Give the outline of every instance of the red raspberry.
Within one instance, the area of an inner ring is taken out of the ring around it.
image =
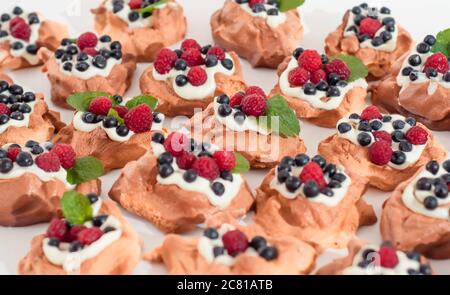
[[[10,160],[14,162],[16,159],[16,158],[21,151],[21,148],[12,146],[13,147],[9,147],[7,152],[7,156]]]
[[[95,34],[91,32],[86,32],[79,36],[77,40],[77,44],[80,49],[80,50],[84,50],[86,48],[91,47],[95,47],[97,44],[98,40],[96,34]]]
[[[200,157],[193,163],[192,168],[196,171],[198,175],[207,179],[211,181],[219,177],[220,173],[219,168],[215,161],[211,158],[207,156],[204,156]]]
[[[143,2],[143,0],[131,0],[129,3],[129,7],[134,10],[134,9],[138,9],[142,7],[141,6]]]
[[[11,28],[19,24],[20,23],[25,23],[26,25],[26,21],[22,18],[23,17],[18,16],[14,17],[14,18],[10,20],[9,24],[10,28]]]
[[[397,254],[395,249],[391,247],[385,246],[381,246],[378,252],[380,256],[380,264],[382,267],[389,268],[394,268],[398,263],[399,262]]]
[[[204,64],[204,59],[199,49],[193,48],[187,48],[182,54],[181,58],[184,59],[189,67],[198,66]]]
[[[55,153],[58,157],[63,168],[68,169],[72,168],[75,164],[76,154],[74,150],[70,145],[66,144],[58,143],[51,149],[51,153]]]
[[[236,165],[236,158],[233,152],[229,151],[218,151],[214,153],[213,157],[216,162],[218,166],[220,171],[231,171]]]
[[[183,151],[187,151],[190,145],[190,141],[187,137],[187,136],[181,133],[175,132],[173,132],[165,139],[164,144],[165,150],[173,156],[177,156],[181,155]]]
[[[4,103],[0,103],[0,115],[5,115],[3,114],[9,115],[11,112],[8,106]]]
[[[419,126],[415,126],[411,128],[406,132],[406,139],[412,144],[417,145],[421,145],[426,143],[428,139],[428,134],[426,130]]]
[[[129,110],[128,109],[126,106],[119,105],[112,108],[118,113],[118,114],[121,118],[125,118],[124,117]]]
[[[382,117],[382,115],[377,107],[372,105],[365,108],[361,114],[360,119],[369,121],[375,119],[381,119]]]
[[[49,238],[56,238],[61,241],[64,241],[68,230],[67,226],[64,220],[60,219],[54,218],[49,225],[47,229],[46,236]]]
[[[437,70],[440,73],[444,74],[448,72],[449,70],[449,63],[446,56],[442,53],[441,52],[437,52],[430,56],[426,61],[424,65],[424,72],[426,72],[429,68],[433,68]]]
[[[61,164],[59,158],[56,154],[57,153],[47,152],[36,157],[35,162],[38,167],[43,170],[47,172],[56,172],[60,170]]]
[[[360,23],[359,29],[361,34],[365,34],[369,36],[371,38],[373,38],[378,30],[380,29],[382,25],[381,22],[375,19],[369,17],[365,17]]]
[[[170,72],[174,65],[176,60],[178,59],[178,57],[176,53],[170,49],[166,48],[164,48],[160,50],[155,59],[154,66],[156,70],[159,74],[166,74]]]
[[[188,71],[187,76],[189,82],[194,86],[198,86],[202,85],[206,82],[207,78],[207,74],[205,70],[202,67],[198,66],[194,66]]]
[[[245,91],[245,93],[246,95],[257,94],[264,97],[264,98],[268,98],[267,97],[263,89],[258,86],[249,86]]]
[[[91,227],[93,228],[87,228],[82,230],[77,234],[77,238],[80,243],[84,245],[89,245],[101,238],[103,234],[103,232],[100,228],[96,227]]]
[[[320,54],[315,50],[304,50],[302,54],[299,56],[298,61],[298,65],[303,68],[310,72],[314,72],[320,69],[322,65],[322,62]]]
[[[79,232],[80,232],[85,229],[86,229],[86,226],[82,225],[75,225],[70,228],[70,229],[67,233],[65,239],[65,241],[70,242],[76,241],[78,238],[77,236]]]
[[[96,50],[94,47],[88,47],[86,48],[85,48],[81,51],[84,53],[89,55],[90,56],[94,56],[98,54],[97,48]]]
[[[124,121],[126,126],[132,131],[136,133],[140,133],[150,131],[152,126],[153,120],[153,114],[151,108],[146,104],[139,104],[127,112],[127,113],[124,117]]]
[[[315,84],[320,82],[321,81],[325,81],[327,77],[327,76],[324,70],[320,69],[311,74],[311,79],[310,77],[311,82]]]
[[[182,42],[181,47],[182,50],[186,50],[192,48],[199,50],[201,49],[201,47],[196,40],[192,39],[186,39]]]
[[[327,74],[329,74],[334,73],[338,75],[340,79],[345,80],[347,80],[351,74],[351,70],[350,70],[345,62],[340,59],[334,59],[326,65],[326,70]]]
[[[238,230],[231,230],[226,233],[222,236],[222,240],[224,247],[227,251],[227,253],[231,256],[235,256],[238,254],[246,251],[249,245],[248,239],[245,234]]]
[[[291,86],[302,86],[309,81],[311,75],[310,74],[307,70],[301,67],[297,67],[295,68],[289,72],[288,76],[288,80]]]
[[[242,101],[242,99],[245,97],[245,93],[243,92],[239,92],[237,93],[231,97],[230,101],[230,105],[231,107],[235,107],[241,105]]]
[[[372,133],[377,141],[384,141],[390,144],[392,143],[392,137],[388,132],[384,131],[376,131]]]
[[[13,37],[26,41],[30,41],[29,40],[31,34],[31,30],[30,27],[23,19],[21,20],[17,20],[13,22],[14,18],[10,23],[10,32]],[[22,19],[19,17],[15,17],[16,18],[14,19],[19,18]]]
[[[262,115],[265,113],[266,105],[267,107],[267,102],[266,98],[260,95],[256,94],[252,94],[250,95],[246,95],[243,99],[241,104],[243,112],[248,115],[257,117]]]
[[[393,152],[391,146],[391,144],[386,141],[382,140],[381,141],[377,141],[372,144],[369,148],[369,158],[372,163],[382,166],[388,164],[391,159]]]
[[[316,182],[320,188],[324,188],[326,185],[326,183],[323,172],[320,166],[315,162],[310,162],[304,166],[300,174],[300,180],[304,183],[305,183],[312,180]]]
[[[252,8],[254,5],[259,4],[264,4],[265,2],[265,0],[249,0],[248,3],[248,5]]]
[[[196,160],[196,156],[195,155],[191,153],[186,151],[182,151],[181,155],[180,155],[176,158],[176,162],[179,168],[186,170],[190,169],[195,161]]]
[[[221,60],[225,59],[225,51],[221,47],[215,46],[209,49],[207,53],[209,55],[214,55],[216,56],[218,60],[223,61]]]
[[[89,106],[88,111],[97,115],[107,115],[109,110],[113,105],[112,101],[108,97],[102,96],[95,98],[90,102]]]

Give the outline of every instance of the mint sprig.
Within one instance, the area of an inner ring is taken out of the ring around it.
[[[157,7],[169,1],[167,0],[161,0],[157,2],[142,8],[136,10],[141,14],[146,13],[152,13],[155,9],[156,11]]]
[[[115,118],[119,124],[119,125],[123,125],[124,123],[124,119],[120,117],[120,116],[116,110],[112,108],[108,111],[107,117],[108,116],[110,116]]]
[[[78,184],[86,182],[97,178],[103,175],[104,171],[102,162],[95,157],[87,156],[88,157],[83,157],[76,159],[74,166],[67,171],[67,181],[71,184]]]
[[[232,171],[232,173],[234,173],[241,174],[249,171],[250,169],[250,165],[247,159],[240,154],[241,153],[234,152],[234,153],[236,160],[236,164]]]
[[[305,0],[278,0],[278,5],[279,9],[281,12],[285,12],[296,8],[304,4]]]
[[[430,50],[434,53],[440,52],[442,53],[448,57],[450,57],[450,28],[439,32],[436,36],[436,42]]]
[[[66,101],[68,104],[78,111],[84,112],[87,111],[92,100],[100,96],[104,96],[110,98],[113,103],[113,105],[117,105],[117,103],[115,99],[107,93],[103,92],[94,91],[92,92],[82,92],[73,94],[68,97]]]
[[[259,123],[268,129],[279,134],[287,137],[291,137],[298,136],[300,129],[300,125],[295,113],[289,106],[284,97],[279,95],[275,95],[267,101],[266,113],[264,118],[266,118],[265,123],[263,120],[259,120]],[[279,120],[278,121],[277,127],[274,123],[275,120]]]
[[[69,192],[65,192],[61,200],[61,208],[64,218],[72,224],[75,225],[79,225],[83,224],[87,221],[91,220],[93,216],[93,211],[89,199],[80,193],[73,191]]]
[[[352,82],[358,80],[358,79],[367,77],[368,73],[368,69],[366,65],[364,65],[362,61],[359,59],[357,57],[345,54],[340,54],[330,57],[330,60],[339,59],[343,61],[349,68],[351,72],[350,76],[347,80],[348,82]]]
[[[158,101],[155,97],[148,95],[140,95],[133,98],[126,103],[126,107],[129,109],[131,109],[136,106],[142,104],[146,104],[153,110],[155,110],[157,106],[158,102]]]

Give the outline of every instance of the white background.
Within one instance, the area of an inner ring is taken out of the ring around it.
[[[450,20],[448,16],[450,9],[450,2],[446,0],[408,1],[393,0],[387,1],[366,1],[374,6],[388,6],[399,23],[409,31],[417,41],[427,34],[434,34],[443,29],[450,27]],[[1,0],[0,13],[11,11],[14,5],[19,5],[27,11],[39,11],[49,18],[67,23],[73,37],[93,29],[93,20],[90,10],[99,4],[101,0],[22,0]],[[322,51],[325,36],[337,27],[345,10],[363,1],[339,0],[308,0],[300,9],[306,31],[301,46]],[[46,224],[20,228],[0,228],[0,274],[15,274],[18,261],[27,253],[32,237],[45,231]],[[185,10],[188,22],[188,37],[195,38],[202,44],[212,43],[209,23],[209,19],[213,12],[222,6],[224,0],[178,0]],[[49,83],[46,77],[36,68],[9,73],[16,82],[36,91],[44,92],[49,101]],[[144,241],[144,250],[148,251],[162,242],[163,235],[148,222],[123,212]],[[252,69],[246,61],[242,61],[246,80],[250,84],[260,85],[268,92],[276,82],[275,70],[259,69]],[[324,138],[333,133],[332,129],[319,128],[303,122],[302,127],[302,136],[306,143],[309,155],[314,155],[318,144]],[[375,207],[377,215],[380,216],[381,204],[388,195],[370,188],[364,198]],[[380,243],[379,224],[361,229],[357,234],[361,238],[376,243]],[[165,268],[161,265],[155,265],[142,261],[135,270],[135,274],[165,274]],[[133,96],[139,94],[138,83],[141,73],[148,65],[140,64],[134,78],[132,86],[126,96]],[[450,274],[450,260],[445,261],[433,261],[432,265],[438,274]],[[334,257],[345,254],[346,250],[328,251],[318,259],[317,265],[321,266]],[[106,197],[108,191],[119,172],[115,171],[103,177],[103,196]],[[257,187],[266,171],[249,172],[247,178],[252,188]],[[450,132],[436,133],[448,151],[450,149]],[[49,102],[51,108],[61,111],[64,121],[68,123],[72,117],[72,112],[55,107]]]

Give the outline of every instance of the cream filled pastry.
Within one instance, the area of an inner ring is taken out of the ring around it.
[[[378,83],[373,85],[372,89],[372,102],[389,112],[398,113],[407,116],[412,116],[431,129],[438,130],[450,130],[450,64],[448,60],[450,54],[447,50],[438,51],[439,48],[445,48],[449,45],[442,36],[449,33],[450,29],[441,32],[436,36],[428,35],[412,50],[400,60],[395,63],[390,74]]]
[[[292,52],[303,37],[303,28],[297,7],[286,6],[278,1],[268,0],[226,0],[224,6],[219,10],[215,12],[211,18],[211,28],[214,41],[221,46],[228,50],[236,52],[240,56],[248,60],[253,67],[263,67],[276,68],[283,60],[287,56]]]
[[[366,190],[366,181],[354,173],[348,172],[342,167],[329,163],[321,156],[317,155],[310,159],[306,154],[300,154],[294,157],[284,157],[279,165],[270,171],[257,190],[255,222],[260,225],[272,236],[291,236],[296,237],[315,246],[320,251],[329,248],[344,248],[348,242],[356,237],[356,230],[361,226],[376,223],[376,217],[372,207],[362,200],[362,196]]]
[[[364,109],[367,85],[365,78],[367,74],[367,69],[357,58],[347,55],[341,54],[330,58],[323,54],[319,54],[316,50],[305,50],[299,47],[279,65],[278,70],[279,77],[278,82],[272,90],[271,95],[280,95],[284,97],[295,112],[299,118],[304,118],[317,125],[325,127],[334,127],[337,121],[346,114],[351,112],[360,111]]]
[[[266,168],[275,166],[284,155],[295,155],[306,151],[306,147],[300,136],[300,126],[293,110],[288,105],[284,98],[278,95],[268,98],[262,89],[257,86],[251,86],[242,91],[235,93],[230,97],[225,94],[220,95],[215,98],[213,103],[208,106],[205,111],[195,114],[191,119],[188,126],[195,138],[201,138],[223,149],[237,151],[249,161],[252,168]]]
[[[66,103],[66,98],[75,93],[91,91],[97,91],[109,93],[116,93],[122,96],[130,85],[133,74],[136,68],[135,56],[122,52],[122,44],[118,41],[114,41],[110,36],[106,35],[98,37],[94,33],[88,32],[82,34],[76,39],[70,39],[66,38],[61,41],[61,45],[54,53],[44,48],[39,51],[39,55],[45,62],[43,70],[47,75],[51,85],[51,90],[52,100],[56,105],[67,108],[71,107]]]
[[[240,174],[248,169],[248,164],[243,157],[230,151],[219,150],[214,146],[207,143],[196,142],[184,134],[174,132],[166,136],[162,133],[155,133],[152,138],[151,149],[139,159],[127,164],[109,192],[109,196],[127,210],[150,221],[165,232],[181,232],[191,230],[213,216],[219,214],[230,214],[235,217],[243,217],[253,204],[253,198],[245,180]]]
[[[389,241],[383,242],[380,246],[357,241],[351,241],[348,246],[349,255],[343,258],[336,259],[327,265],[321,268],[317,272],[318,275],[433,275],[434,273],[428,261],[418,253],[414,251],[409,251],[405,252],[397,248]]]
[[[68,36],[67,28],[63,25],[53,21],[47,20],[40,14],[35,12],[27,12],[22,8],[16,5],[10,13],[2,13],[0,16],[0,69],[9,69],[14,70],[36,66],[42,64],[42,60],[38,57],[38,50],[43,47],[53,51],[58,47],[59,41],[63,38]]]
[[[74,189],[81,192],[90,192],[99,193],[101,185],[98,179],[103,173],[102,163],[92,157],[77,158],[75,153],[70,146],[62,144],[54,145],[50,143],[40,144],[31,140],[23,146],[16,144],[8,144],[0,147],[0,188],[2,192],[0,199],[0,224],[6,226],[25,226],[48,221],[57,214],[59,207],[59,200],[67,189]]]
[[[270,274],[274,275],[287,274],[296,275],[309,273],[314,266],[316,254],[313,247],[302,241],[288,236],[274,238],[266,236],[260,228],[254,225],[243,226],[225,223],[218,227],[209,227],[205,229],[201,237],[185,237],[173,234],[167,236],[160,247],[145,255],[144,259],[165,264],[170,274],[185,275],[221,275],[225,274],[241,275]]]
[[[392,65],[405,53],[409,50],[412,44],[412,39],[408,32],[398,25],[389,8],[385,7],[378,8],[374,7],[370,7],[365,3],[354,7],[346,12],[340,25],[337,30],[329,34],[325,40],[325,50],[327,54],[332,55],[343,53],[356,56],[368,67],[369,73],[369,78],[372,80],[381,78],[388,74]]]
[[[138,159],[150,148],[149,144],[154,131],[161,131],[165,116],[160,113],[151,111],[157,103],[155,98],[142,95],[127,99],[119,95],[112,95],[105,94],[100,97],[98,92],[92,93],[79,93],[68,98],[67,102],[77,110],[71,123],[60,131],[56,136],[53,141],[57,143],[63,143],[71,145],[76,152],[78,156],[94,156],[103,162],[105,171],[122,168],[129,162]]]
[[[185,36],[187,23],[184,15],[182,6],[173,0],[104,0],[98,8],[91,10],[95,17],[95,29],[101,35],[105,34],[110,35],[113,39],[121,41],[124,45],[124,51],[128,53],[133,53],[136,57],[138,62],[149,62],[153,61],[158,51],[179,41]]]
[[[54,133],[65,125],[60,119],[59,113],[49,110],[42,93],[36,93],[27,89],[18,84],[13,83],[9,77],[2,75],[0,78],[0,146],[12,142],[20,144],[25,144],[29,139],[42,142],[47,141],[53,137]]]
[[[400,184],[395,190],[390,198],[384,203],[381,224],[381,231],[383,238],[392,240],[397,248],[404,250],[414,250],[432,259],[448,259],[450,256],[450,243],[448,239],[450,231],[450,159],[440,162],[433,160],[427,163],[424,169],[420,170],[414,177]]]
[[[51,221],[45,234],[37,235],[31,242],[31,248],[28,254],[19,262],[18,269],[19,274],[26,275],[58,275],[69,274],[92,275],[113,275],[130,274],[139,262],[141,254],[141,243],[137,234],[127,222],[113,202],[108,200],[104,201],[95,194],[89,194],[85,195],[72,191],[65,193],[61,201],[61,206],[63,218],[56,218]]]
[[[431,159],[442,159],[446,154],[445,150],[435,138],[431,132],[413,118],[396,115],[382,115],[376,106],[368,106],[361,114],[353,113],[339,120],[337,124],[337,134],[331,136],[321,142],[318,149],[321,154],[331,161],[342,164],[347,169],[367,178],[370,185],[385,191],[392,191],[397,184],[409,178]]]
[[[159,98],[158,110],[169,116],[183,115],[192,116],[195,109],[202,109],[206,108],[216,95],[223,93],[231,94],[245,87],[240,63],[238,57],[232,52],[227,52],[220,47],[208,45],[201,47],[194,39],[187,39],[182,42],[180,49],[172,50],[164,47],[158,54],[153,65],[142,74],[140,81],[140,86],[142,93],[148,94]]]

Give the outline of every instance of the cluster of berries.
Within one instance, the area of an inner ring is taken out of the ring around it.
[[[128,5],[131,10],[128,14],[127,18],[131,22],[135,22],[140,19],[140,18],[145,19],[149,17],[154,13],[152,12],[144,12],[140,13],[138,10],[140,9],[156,3],[160,1],[161,0],[129,0]],[[113,0],[112,3],[112,11],[116,14],[122,11],[125,7],[127,5],[124,0]]]
[[[0,81],[0,125],[3,125],[7,123],[11,120],[21,121],[25,119],[24,115],[32,112],[32,107],[29,105],[36,100],[35,94],[31,92],[24,92],[24,88],[19,85],[15,84],[8,85],[10,84],[6,81]]]
[[[422,177],[418,179],[415,186],[417,190],[424,191],[428,191],[430,195],[423,199],[423,206],[429,210],[435,210],[439,205],[439,200],[443,200],[447,199],[450,195],[450,160],[447,160],[442,163],[442,168],[438,161],[432,160],[427,163],[425,167],[427,171],[431,173],[434,177]]]

